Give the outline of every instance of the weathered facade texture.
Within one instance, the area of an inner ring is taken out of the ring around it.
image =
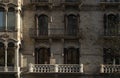
[[[120,0],[0,0],[0,78],[58,78],[120,78],[120,37],[119,39],[120,33]]]

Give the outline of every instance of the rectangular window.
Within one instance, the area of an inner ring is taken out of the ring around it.
[[[8,12],[8,14],[7,18],[8,16],[7,21],[7,29],[10,30],[15,30],[15,13],[13,12]]]
[[[64,64],[79,64],[79,48],[64,48]]]
[[[4,22],[5,24],[4,18],[5,20],[4,16],[4,12],[0,12],[0,30],[6,29],[5,28]]]

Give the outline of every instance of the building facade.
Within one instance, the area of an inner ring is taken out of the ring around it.
[[[120,37],[119,39],[120,31],[120,0],[0,0],[0,78],[57,78],[120,78]]]

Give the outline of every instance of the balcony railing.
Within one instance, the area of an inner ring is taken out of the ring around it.
[[[14,67],[6,67],[2,66],[4,67],[1,66],[0,68],[0,72],[17,72],[17,69]]]
[[[29,72],[34,73],[83,73],[83,64],[79,65],[80,64],[53,64],[55,65],[47,64],[29,64]]]
[[[120,73],[120,65],[101,65],[101,73]]]
[[[30,37],[38,38],[43,37],[41,38],[46,37],[51,37],[49,38],[53,37],[52,38],[58,37],[56,38],[60,37],[58,38],[63,37],[61,38],[66,37],[80,37],[82,32],[80,29],[75,29],[67,30],[63,29],[53,28],[47,30],[46,28],[46,30],[44,29],[42,30],[30,28],[30,32],[29,30],[30,34]]]

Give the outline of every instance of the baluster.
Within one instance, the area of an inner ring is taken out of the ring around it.
[[[83,64],[81,64],[80,67],[80,72],[83,73],[84,72],[83,69]]]
[[[43,66],[41,66],[41,72],[43,72]]]
[[[29,65],[29,72],[33,72],[33,64],[31,62]]]
[[[55,68],[55,72],[58,72],[58,65],[56,63]]]

